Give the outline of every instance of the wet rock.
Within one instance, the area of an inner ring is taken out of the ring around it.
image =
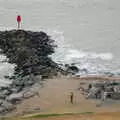
[[[70,66],[68,65],[69,66],[65,65],[67,66],[67,70],[65,70],[69,73],[73,73],[74,74],[79,72],[79,68],[77,66],[73,65]]]

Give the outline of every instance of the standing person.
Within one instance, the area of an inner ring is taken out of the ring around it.
[[[70,103],[73,104],[73,101],[74,95],[72,91],[70,94]]]
[[[17,17],[18,29],[20,28],[21,16],[19,14]]]

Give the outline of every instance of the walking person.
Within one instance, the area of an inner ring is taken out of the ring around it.
[[[70,94],[70,103],[73,104],[74,95],[72,91]]]

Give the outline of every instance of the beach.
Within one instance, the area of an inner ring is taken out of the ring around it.
[[[90,78],[86,80],[85,78],[83,81],[82,77],[81,79],[71,78],[63,76],[63,77],[56,78],[52,79],[49,79],[45,81],[42,88],[38,88],[37,93],[38,91],[39,95],[38,97],[37,95],[29,99],[25,100],[20,104],[17,105],[17,109],[12,113],[13,115],[36,114],[47,114],[58,113],[56,114],[65,113],[92,113],[115,112],[119,112],[120,110],[119,108],[120,104],[119,102],[112,102],[112,104],[105,105],[107,104],[105,103],[104,105],[101,100],[98,100],[86,99],[84,95],[82,95],[78,89],[80,87],[80,83],[82,83],[85,81],[89,81],[87,82],[89,83],[91,79]],[[70,103],[70,92],[72,92],[74,93],[74,97],[73,104]]]
[[[83,83],[88,85],[95,82],[117,81],[119,84],[120,78],[120,57],[119,53],[120,49],[120,17],[119,10],[120,12],[119,0],[114,1],[112,0],[42,0],[0,0],[0,17],[1,15],[0,26],[1,42],[0,57],[0,107],[0,113],[6,116],[10,116],[10,119],[41,120],[44,115],[44,120],[114,120],[119,120],[120,116],[120,100],[108,100],[103,101],[100,99],[89,99],[84,95],[83,95],[79,89]],[[20,29],[18,31],[16,18],[19,14],[21,17]],[[53,43],[54,49],[48,49],[52,41],[54,41]],[[76,68],[77,72],[69,71],[69,68]],[[73,93],[73,105],[71,102],[71,93]],[[46,54],[42,54],[44,50]],[[67,75],[63,75],[66,71]],[[38,118],[34,117],[38,115]]]

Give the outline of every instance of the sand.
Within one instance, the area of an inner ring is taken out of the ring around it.
[[[80,94],[80,90],[79,92],[78,89],[80,85],[80,83],[84,81],[83,79],[77,79],[73,77],[69,78],[65,77],[58,77],[60,78],[49,79],[44,82],[44,86],[41,88],[40,88],[37,90],[39,94],[29,99],[23,101],[21,104],[17,105],[17,109],[11,113],[13,114],[11,115],[15,115],[34,114],[38,114],[57,113],[83,113],[90,112],[94,113],[113,112],[120,112],[120,104],[112,104],[104,106],[105,105],[99,106],[101,103],[101,101],[90,100],[86,99],[83,95]],[[74,94],[74,102],[72,105],[70,102],[70,92],[73,92]]]

